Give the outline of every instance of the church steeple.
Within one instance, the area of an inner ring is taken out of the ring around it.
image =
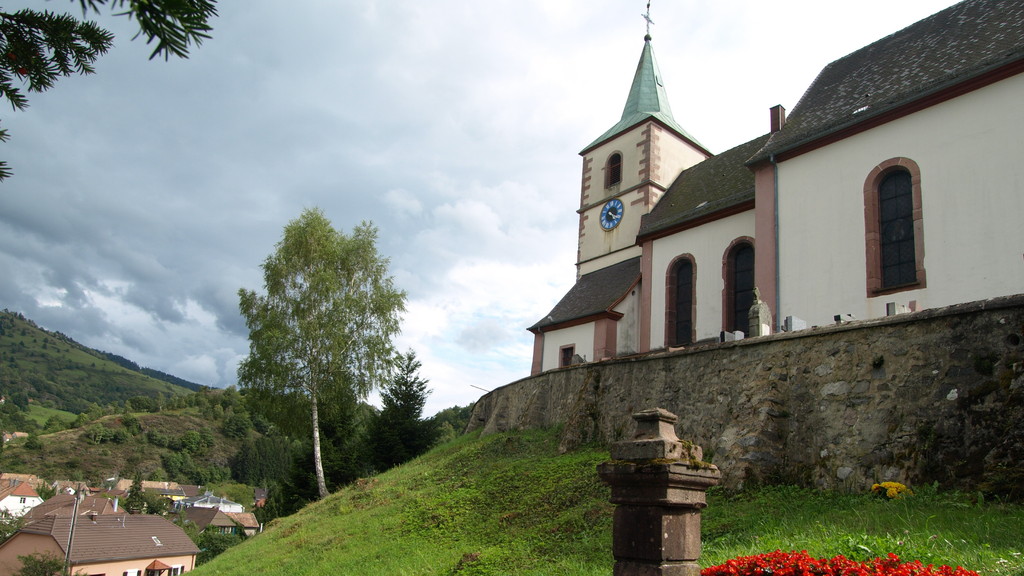
[[[683,129],[674,119],[658,65],[651,44],[651,37],[648,33],[644,38],[644,45],[621,118],[617,123],[584,149],[583,153],[624,131],[652,118],[657,120],[698,147],[705,147]]]
[[[651,35],[644,36],[644,47],[619,121],[581,152],[583,168],[579,214],[579,245],[577,261],[578,273],[584,275],[639,256],[642,248],[635,243],[642,219],[657,203],[679,173],[711,156],[709,152],[682,128],[674,118],[651,43]],[[645,19],[651,24],[648,10]]]

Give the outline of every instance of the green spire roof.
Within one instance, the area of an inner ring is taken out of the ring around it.
[[[584,153],[614,136],[649,119],[654,118],[700,147],[705,148],[678,124],[673,117],[660,72],[652,48],[650,35],[646,35],[643,49],[620,121],[585,148]]]

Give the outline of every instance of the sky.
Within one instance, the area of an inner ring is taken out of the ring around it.
[[[0,305],[90,347],[214,388],[237,384],[236,368],[248,351],[248,331],[238,309],[238,289],[263,290],[261,262],[272,253],[285,225],[307,208],[320,208],[340,231],[370,220],[379,228],[378,252],[389,259],[394,282],[409,295],[397,349],[414,351],[432,391],[423,414],[473,402],[487,391],[529,376],[534,338],[526,329],[551,309],[574,283],[582,149],[618,121],[643,46],[646,0],[301,0],[221,0],[211,37],[186,60],[148,60],[151,49],[125,16],[90,15],[116,35],[115,47],[96,62],[97,74],[62,79],[49,92],[32,94],[25,112],[0,105],[0,123],[12,137],[0,150],[15,174],[0,185]],[[676,121],[715,154],[768,132],[770,107],[780,103],[790,111],[824,65],[952,4],[950,0],[828,2],[801,0],[653,0],[650,10],[652,43]],[[25,7],[81,13],[77,1],[24,0],[0,3],[6,12]]]

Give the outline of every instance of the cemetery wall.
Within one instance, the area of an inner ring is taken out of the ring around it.
[[[867,321],[859,321],[743,340],[590,363],[549,372],[509,384],[478,399],[468,428],[486,433],[561,425],[561,448],[567,450],[586,442],[615,442],[633,437],[632,413],[657,406],[679,415],[678,436],[703,445],[705,456],[723,471],[723,484],[737,489],[749,483],[781,482],[860,492],[875,482],[898,481],[914,486],[938,481],[943,486],[1005,493],[1024,490],[1024,294]]]

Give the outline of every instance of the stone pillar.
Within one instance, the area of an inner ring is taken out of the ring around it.
[[[616,504],[613,531],[614,576],[699,576],[700,536],[700,510],[706,506],[706,489],[719,483],[721,475],[716,466],[702,461],[702,449],[697,445],[679,440],[674,431],[677,416],[663,409],[653,409],[633,414],[638,426],[634,440],[614,444],[611,449],[611,461],[598,465],[598,473],[602,480],[611,486],[611,503]]]

